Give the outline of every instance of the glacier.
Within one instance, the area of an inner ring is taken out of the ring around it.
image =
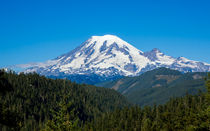
[[[87,40],[78,47],[73,50],[54,59],[41,63],[33,63],[29,64],[15,65],[15,67],[19,68],[23,68],[24,73],[36,72],[42,75],[49,76],[58,76],[65,75],[63,76],[82,75],[97,75],[103,78],[107,77],[114,78],[117,76],[136,76],[147,71],[160,67],[164,67],[173,69],[178,70],[182,72],[210,72],[210,64],[203,62],[195,61],[182,57],[177,58],[170,56],[166,55],[156,48],[148,52],[144,52],[136,48],[130,44],[125,41],[114,35],[105,35],[103,36],[93,36]]]

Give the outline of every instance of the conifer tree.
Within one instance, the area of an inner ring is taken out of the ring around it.
[[[70,131],[77,127],[77,121],[74,122],[74,124],[71,120],[70,122],[70,116],[71,118],[70,113],[72,112],[68,112],[68,107],[71,106],[71,103],[70,103],[67,105],[62,102],[61,102],[58,104],[59,106],[57,110],[52,110],[53,114],[52,113],[53,117],[52,120],[49,120],[46,125],[46,129],[44,130],[49,131]]]

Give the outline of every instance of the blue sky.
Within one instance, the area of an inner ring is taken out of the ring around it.
[[[29,63],[32,62],[43,62],[47,60],[52,59],[64,53],[68,52],[76,47],[93,35],[98,35],[111,34],[116,35],[139,49],[143,51],[148,51],[158,47],[165,54],[177,57],[179,56],[183,56],[189,59],[210,63],[210,0],[143,0],[108,0],[104,1],[94,0],[70,0],[66,1],[60,0],[55,1],[51,0],[32,1],[14,0],[7,0],[5,1],[0,1],[0,67],[9,65]]]

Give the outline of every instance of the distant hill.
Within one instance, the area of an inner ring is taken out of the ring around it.
[[[183,96],[187,93],[192,94],[196,94],[199,90],[203,91],[205,90],[204,83],[204,77],[206,77],[207,73],[200,72],[192,73],[184,73],[184,74],[178,71],[166,68],[160,68],[150,71],[146,72],[139,76],[133,77],[127,77],[114,81],[97,84],[97,86],[100,86],[114,89],[121,93],[128,98],[128,100],[132,102],[142,106],[149,105],[153,105],[154,103],[158,104],[162,104],[166,102],[172,97],[178,97]]]

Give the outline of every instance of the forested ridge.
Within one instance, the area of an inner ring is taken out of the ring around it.
[[[90,130],[95,130],[95,131],[99,130],[110,131],[110,130],[117,131],[125,130],[127,131],[131,130],[132,131],[158,131],[162,130],[164,131],[185,130],[189,130],[210,131],[210,73],[206,79],[206,83],[207,93],[200,93],[196,95],[191,95],[187,94],[186,96],[177,98],[170,99],[170,101],[163,105],[158,106],[154,105],[153,107],[147,106],[143,108],[137,107],[139,106],[134,106],[129,108],[125,108],[121,110],[117,110],[111,113],[106,113],[96,119],[87,125],[85,129]]]
[[[137,104],[141,106],[152,105],[156,103],[157,105],[161,104],[165,104],[166,102],[170,100],[171,97],[181,97],[186,95],[186,92],[193,95],[198,93],[199,90],[204,91],[205,91],[205,82],[204,78],[207,76],[207,72],[192,72],[184,73],[171,69],[162,67],[144,73],[138,76],[132,77],[126,77],[113,81],[106,82],[99,84],[96,85],[108,88],[112,88],[123,94],[130,102]]]
[[[44,130],[67,131],[71,130],[104,131],[116,130],[137,131],[141,130],[144,131],[157,131],[162,130],[166,131],[175,130],[210,130],[210,74],[206,79],[206,84],[207,92],[201,92],[196,95],[187,95],[183,97],[170,99],[165,105],[144,106],[143,108],[129,104],[125,98],[114,90],[97,87],[83,84],[82,86],[68,80],[58,79],[55,80],[44,77],[34,73],[28,74],[24,74],[22,73],[18,75],[12,72],[7,72],[1,71],[0,74],[0,130]]]
[[[172,99],[164,105],[154,106],[153,107],[147,106],[143,108],[137,107],[139,106],[129,108],[125,108],[121,110],[117,110],[111,113],[107,113],[103,114],[103,116],[96,119],[91,123],[85,127],[86,130],[90,130],[99,131],[103,130],[108,131],[119,131],[123,130],[130,131],[159,131],[163,130],[164,131],[187,130],[191,130],[210,131],[210,110],[209,103],[206,102],[205,95],[201,95],[195,96],[188,95],[188,96],[180,98]]]
[[[113,90],[82,84],[84,85],[80,85],[65,79],[56,79],[56,80],[47,78],[34,73],[28,74],[24,74],[22,73],[18,75],[13,72],[7,73],[3,71],[0,71],[0,92],[1,90],[0,99],[0,109],[1,113],[0,128],[5,130],[7,129],[36,130],[40,130],[44,128],[48,121],[53,119],[53,116],[63,108],[65,107],[66,109],[65,113],[71,112],[71,116],[68,118],[73,124],[76,120],[78,127],[82,126],[85,122],[93,120],[96,116],[100,116],[104,112],[109,112],[122,107],[130,105],[124,97],[119,93]],[[14,117],[16,120],[13,121]]]

